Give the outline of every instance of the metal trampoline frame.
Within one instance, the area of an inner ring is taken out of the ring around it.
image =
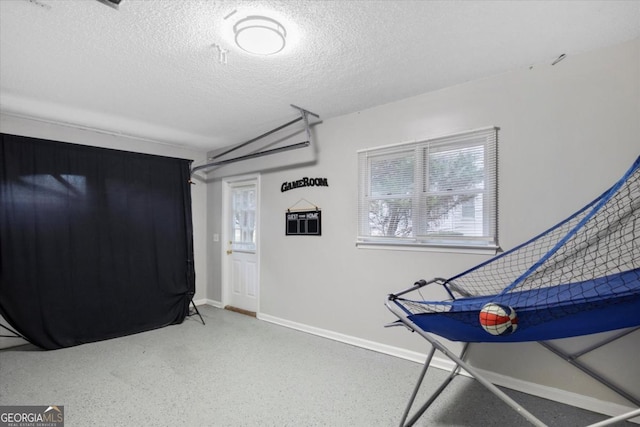
[[[459,373],[462,368],[473,378],[535,426],[545,426],[547,425],[496,386],[473,367],[465,360],[469,349],[469,343],[464,343],[462,351],[457,355],[436,339],[434,335],[424,331],[409,318],[406,312],[393,301],[400,296],[417,290],[440,279],[429,281],[420,280],[412,287],[395,294],[390,294],[385,302],[387,307],[399,320],[386,326],[404,326],[412,332],[416,332],[431,344],[431,348],[427,355],[423,367],[400,422],[401,427],[413,426]],[[569,363],[630,402],[639,408],[609,418],[587,427],[598,427],[611,425],[615,423],[640,416],[640,399],[587,366],[577,359],[588,353],[640,329],[640,327],[635,327],[622,330],[618,333],[574,354],[568,354],[553,344],[547,341],[539,341],[538,343]],[[436,350],[440,352],[455,364],[449,375],[420,408],[416,410],[407,422],[408,418]]]

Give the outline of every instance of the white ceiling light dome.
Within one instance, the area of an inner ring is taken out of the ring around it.
[[[286,44],[287,32],[283,25],[271,18],[263,16],[253,15],[240,20],[234,25],[235,41],[238,46],[245,51],[253,54],[262,55],[273,55],[283,50]]]

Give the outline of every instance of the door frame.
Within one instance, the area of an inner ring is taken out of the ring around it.
[[[260,251],[261,217],[260,213],[261,187],[261,174],[248,174],[229,177],[222,179],[222,205],[221,242],[221,268],[222,272],[221,277],[221,295],[222,309],[229,304],[232,284],[230,282],[230,257],[225,253],[228,248],[228,243],[231,239],[229,223],[231,214],[230,194],[232,185],[244,182],[255,182],[256,188],[256,222],[255,226],[256,238],[256,244],[257,282],[256,286],[257,302],[256,314],[260,313],[260,298],[261,294],[260,289]]]

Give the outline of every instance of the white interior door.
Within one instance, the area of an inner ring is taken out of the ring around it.
[[[259,302],[259,263],[258,244],[259,192],[258,178],[234,180],[226,180],[226,204],[227,208],[226,227],[225,274],[226,304],[234,307],[253,312],[258,312]]]

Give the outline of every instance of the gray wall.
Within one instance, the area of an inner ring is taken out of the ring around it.
[[[356,150],[491,126],[499,126],[500,154],[499,230],[502,249],[509,249],[549,227],[593,199],[622,175],[640,153],[640,39],[617,46],[568,58],[554,66],[546,63],[418,96],[344,116],[327,119],[315,128],[318,153],[317,164],[262,173],[261,201],[261,293],[260,310],[263,315],[412,351],[426,352],[425,342],[417,336],[396,328],[385,329],[381,326],[394,319],[382,304],[386,294],[412,284],[416,279],[453,275],[486,259],[487,255],[437,252],[364,249],[356,247],[357,165]],[[625,403],[533,344],[473,346],[471,358],[475,365],[510,377],[607,400]],[[640,395],[640,369],[634,359],[640,350],[637,333],[586,360],[605,363],[605,370]],[[319,206],[323,211],[322,237],[285,237],[283,213],[302,197]],[[209,299],[220,300],[220,246],[209,239]],[[220,232],[221,182],[215,181],[208,186],[210,233]],[[330,188],[303,188],[281,193],[280,184],[306,176],[328,178]],[[592,341],[593,337],[562,341],[564,347]],[[431,289],[426,296],[437,298],[445,296],[439,289]],[[295,151],[286,158],[296,162]]]
[[[558,65],[536,64],[530,69],[520,70],[418,96],[349,115],[328,119],[314,128],[316,144],[313,156],[289,151],[268,164],[279,168],[262,173],[261,264],[261,315],[411,351],[426,352],[426,342],[400,329],[385,329],[381,326],[394,319],[383,306],[384,295],[412,284],[416,279],[452,275],[486,259],[487,255],[436,252],[362,249],[356,248],[357,165],[356,150],[495,125],[500,127],[500,244],[506,250],[559,221],[595,197],[621,175],[640,152],[640,39],[617,46],[577,56],[570,55]],[[611,401],[623,402],[533,344],[475,345],[470,356],[474,364],[506,376]],[[221,234],[222,182],[212,178],[209,183],[192,186],[197,299],[221,301],[221,244],[213,241],[213,234]],[[1,132],[163,155],[191,158],[201,163],[206,160],[204,153],[0,115]],[[637,333],[587,358],[588,362],[600,363],[605,372],[640,395],[640,368],[635,359],[640,349]],[[302,198],[320,206],[323,213],[322,237],[285,237],[283,213]],[[281,193],[281,183],[305,177],[327,177],[330,187],[309,187]],[[566,349],[594,341],[591,336],[561,342]],[[248,172],[247,165],[224,167],[227,176]],[[426,297],[443,298],[441,290],[432,289]]]

